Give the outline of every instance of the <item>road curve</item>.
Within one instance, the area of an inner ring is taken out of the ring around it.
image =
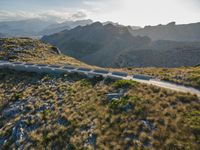
[[[24,63],[16,62],[0,61],[0,68],[6,68],[13,69],[19,71],[23,71],[41,73],[59,74],[66,73],[77,73],[87,75],[88,77],[101,76],[105,77],[106,78],[118,79],[131,80],[142,83],[156,86],[168,89],[175,91],[180,92],[195,94],[199,97],[200,97],[200,90],[190,87],[188,87],[181,85],[171,83],[154,79],[144,75],[137,75],[131,76],[124,72],[112,72],[105,70],[98,70],[86,68],[81,68],[73,66],[68,66],[48,65],[42,64]]]
[[[187,87],[182,85],[174,84],[176,83],[171,83],[159,80],[153,79],[151,79],[147,81],[133,78],[132,80],[142,83],[143,83],[156,86],[163,88],[169,89],[174,91],[188,93],[194,94],[198,96],[199,98],[200,96],[200,90],[196,89],[192,87]]]

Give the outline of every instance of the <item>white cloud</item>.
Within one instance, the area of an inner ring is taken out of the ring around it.
[[[29,19],[37,18],[41,19],[52,20],[60,22],[67,20],[76,20],[85,19],[87,16],[87,11],[85,10],[80,9],[74,10],[66,10],[62,9],[60,10],[51,10],[36,12],[18,11],[13,12],[11,11],[4,11],[0,10],[0,21],[20,20]]]
[[[138,25],[142,26],[149,25],[156,25],[161,23],[164,24],[168,23],[172,21],[176,21],[179,24],[185,23],[198,22],[200,17],[200,8],[198,11],[190,6],[192,4],[188,4],[190,0],[109,0],[102,5],[97,4],[100,2],[91,2],[93,1],[91,0],[87,0],[86,4],[95,6],[95,3],[98,11],[94,11],[94,12],[89,14],[89,18],[96,20],[105,21],[109,20],[123,24],[130,25]],[[199,0],[193,0],[193,4],[194,2]],[[184,2],[187,1],[188,3]]]
[[[185,23],[198,22],[200,17],[200,0],[74,0],[74,5],[67,5],[65,0],[65,5],[59,6],[43,7],[49,10],[37,12],[14,11],[16,12],[1,11],[4,9],[0,9],[0,20],[16,20],[32,18],[52,19],[58,21],[69,20],[88,19],[92,19],[95,21],[103,21],[101,22],[108,21],[119,22],[120,24],[131,25],[138,25],[143,26],[148,25],[164,24],[172,21],[176,21],[178,23]],[[39,10],[43,10],[42,5]],[[58,1],[57,4],[63,4]]]
[[[38,17],[38,15],[33,13],[21,11],[14,12],[8,11],[2,11],[1,9],[0,14],[0,21],[5,21],[16,20],[21,19],[19,20],[30,18],[34,18]]]

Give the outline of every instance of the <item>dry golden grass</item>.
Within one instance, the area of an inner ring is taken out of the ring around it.
[[[195,66],[197,67],[189,67],[171,68],[160,68],[156,67],[138,68],[126,68],[120,69],[120,70],[128,72],[130,74],[143,74],[153,76],[159,78],[159,79],[172,82],[185,85],[188,86],[192,86],[198,88],[200,88],[200,66]]]
[[[66,65],[70,65],[86,67],[93,67],[75,59],[71,57],[66,56],[61,54],[57,54],[53,49],[54,49],[54,47],[48,44],[42,43],[41,41],[37,40],[30,39],[24,38],[13,38],[11,39],[0,39],[0,43],[1,42],[5,43],[2,46],[2,51],[0,51],[0,59],[5,59],[10,61],[23,62],[29,62],[39,64],[49,64]],[[23,46],[25,47],[21,50],[14,50],[19,47],[23,47]]]
[[[70,149],[94,149],[95,146],[98,149],[127,149],[125,148],[142,149],[198,149],[199,145],[199,131],[200,127],[199,116],[200,101],[196,96],[180,93],[151,86],[140,84],[133,82],[119,81],[107,83],[94,79],[85,79],[79,76],[71,75],[56,76],[40,75],[29,73],[23,73],[1,70],[0,75],[0,91],[1,95],[0,108],[0,113],[17,102],[21,102],[25,104],[25,108],[15,116],[7,118],[3,117],[0,118],[0,137],[9,137],[8,142],[3,148],[17,148],[12,138],[12,129],[19,120],[24,120],[27,126],[39,125],[39,127],[29,132],[25,130],[27,134],[26,140],[21,143],[26,149],[34,148],[35,149],[59,149],[63,148]],[[119,92],[122,87],[126,91],[124,96],[120,100],[107,101],[106,94],[115,92]]]

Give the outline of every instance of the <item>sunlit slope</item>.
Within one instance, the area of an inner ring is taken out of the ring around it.
[[[131,148],[140,149],[185,149],[185,148],[197,150],[199,147],[200,110],[199,112],[200,101],[197,97],[189,94],[178,93],[173,91],[167,90],[152,86],[140,84],[132,81],[123,80],[114,82],[109,80],[93,79],[86,79],[76,75],[55,76],[43,75],[39,75],[31,73],[23,73],[12,71],[0,70],[0,144],[0,149],[15,149],[19,148],[24,149],[93,149],[127,149]]]
[[[27,38],[13,38],[9,39],[0,39],[0,59],[3,60],[21,62],[30,62],[34,63],[51,64],[61,64],[65,65],[68,64],[78,66],[90,66],[73,58],[66,56],[62,55],[58,49],[48,44],[46,44],[38,40],[35,40]]]

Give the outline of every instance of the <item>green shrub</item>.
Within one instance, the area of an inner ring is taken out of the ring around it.
[[[198,110],[193,111],[189,112],[186,114],[185,121],[188,126],[194,133],[195,134],[200,135],[200,111]]]
[[[177,100],[181,101],[183,103],[190,103],[197,100],[198,98],[196,96],[190,95],[178,95],[177,98]]]
[[[14,101],[16,101],[20,99],[21,97],[22,99],[22,94],[20,93],[14,93],[11,99]]]
[[[113,83],[113,87],[117,89],[120,88],[125,88],[134,87],[137,83],[135,81],[127,80],[119,80]]]
[[[119,100],[115,100],[111,101],[108,105],[109,108],[112,113],[117,113],[126,112],[132,109],[133,111],[134,109],[135,114],[137,114],[143,116],[144,112],[146,115],[145,111],[143,101],[137,97],[133,96],[127,96],[123,97]]]
[[[90,87],[91,85],[91,84],[87,79],[83,79],[80,81],[80,85],[84,87]]]

